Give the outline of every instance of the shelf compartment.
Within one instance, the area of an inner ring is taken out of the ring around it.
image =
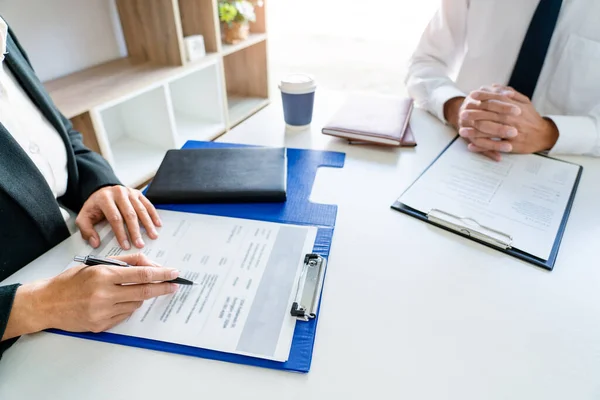
[[[179,146],[190,140],[210,141],[222,134],[226,129],[226,123],[224,109],[224,96],[221,87],[222,80],[220,70],[217,65],[213,65],[173,80],[168,84],[176,130],[176,141]]]
[[[216,64],[219,56],[215,54],[211,54],[201,59],[182,67],[172,67],[162,66],[132,58],[124,58],[115,60],[92,67],[61,78],[46,82],[45,86],[60,111],[68,118],[73,118],[99,106],[116,101],[120,101],[124,97],[133,96],[153,86],[155,87],[170,79],[188,71],[200,69],[207,65]]]
[[[267,49],[266,42],[263,41],[256,44],[236,52],[232,53],[224,58],[224,64],[225,78],[228,102],[229,118],[229,126],[231,127],[236,125],[256,112],[269,103],[269,93],[267,69]]]
[[[176,147],[171,116],[168,107],[167,95],[165,86],[161,86],[130,99],[99,111],[100,120],[105,135],[101,135],[100,146],[103,155],[109,160],[116,174],[123,184],[133,187],[138,187],[152,177],[156,172],[167,150],[172,149]]]
[[[178,0],[179,8],[180,12],[182,29],[184,38],[193,35],[202,35],[204,39],[206,53],[219,51],[218,40],[219,42],[218,17],[218,12],[216,7],[216,3],[211,0]]]
[[[222,43],[222,52],[223,56],[226,56],[244,49],[262,42],[266,41],[267,37],[266,33],[250,33],[249,37],[245,40],[235,44],[228,44]]]
[[[162,65],[180,66],[185,64],[182,27],[178,8],[174,0],[116,0],[116,5],[129,56],[140,58]]]
[[[248,39],[234,45],[222,43],[222,52],[224,56],[228,55],[245,48],[266,40],[267,38],[266,31],[266,15],[265,11],[266,7],[266,1],[263,1],[263,6],[261,7],[255,6],[256,21],[249,24],[250,35]],[[219,30],[222,31],[223,27],[219,22]]]

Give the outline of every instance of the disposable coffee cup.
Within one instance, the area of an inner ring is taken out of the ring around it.
[[[290,75],[281,80],[279,87],[281,91],[282,97],[284,115],[284,119],[287,126],[292,129],[303,129],[309,126],[312,121],[316,83],[314,79],[311,75],[298,73]]]

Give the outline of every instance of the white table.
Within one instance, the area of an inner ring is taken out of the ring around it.
[[[348,153],[344,169],[322,169],[318,175],[311,200],[340,205],[323,296],[312,367],[309,374],[289,373],[96,342],[47,333],[24,337],[0,360],[0,399],[25,399],[299,399],[324,399],[333,397],[348,399],[487,399],[600,399],[600,184],[600,159],[571,158],[585,169],[554,271],[550,273],[390,209],[390,205],[453,137],[453,133],[429,115],[416,109],[411,122],[418,141],[417,149],[389,149],[349,146],[344,141],[320,135],[320,128],[337,108],[342,98],[318,92],[312,131],[286,133],[278,101],[223,137],[222,141],[268,145],[334,150]],[[51,275],[68,263],[71,252],[47,254],[53,265],[43,265],[40,259],[13,278],[24,280]]]

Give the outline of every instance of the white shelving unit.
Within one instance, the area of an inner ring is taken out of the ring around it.
[[[97,138],[104,155],[124,184],[131,185],[150,179],[160,164],[166,151],[176,146],[172,119],[169,110],[168,98],[165,85],[159,87],[104,109],[99,109],[95,115],[99,116]]]
[[[168,85],[176,130],[176,142],[179,147],[188,140],[212,140],[225,132],[227,125],[227,117],[223,108],[224,96],[222,87],[219,83],[222,78],[221,71],[215,63],[203,69],[191,73],[178,79],[171,81]]]
[[[270,100],[267,67],[267,42],[265,6],[256,8],[257,20],[251,24],[249,38],[236,44],[222,44],[216,0],[114,0],[127,50],[127,57],[111,60],[45,83],[46,87],[57,106],[82,134],[86,145],[106,158],[124,185],[141,188],[153,177],[168,150],[179,148],[188,140],[212,141],[268,104]],[[184,45],[185,36],[203,34],[207,56],[190,62],[185,56]]]
[[[179,148],[188,140],[210,141],[224,133],[228,125],[228,116],[223,105],[226,97],[223,88],[219,83],[222,79],[222,70],[217,59],[208,62],[198,63],[184,69],[173,69],[170,75],[167,70],[160,72],[161,79],[155,77],[154,84],[143,90],[118,97],[98,106],[92,107],[91,118],[99,150],[111,165],[119,178],[125,185],[136,187],[152,178],[168,150]]]

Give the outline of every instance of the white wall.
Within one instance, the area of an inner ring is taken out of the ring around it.
[[[113,0],[0,0],[0,14],[12,28],[28,54],[40,79],[44,81],[56,78],[100,63],[118,58],[126,55],[124,42]]]

